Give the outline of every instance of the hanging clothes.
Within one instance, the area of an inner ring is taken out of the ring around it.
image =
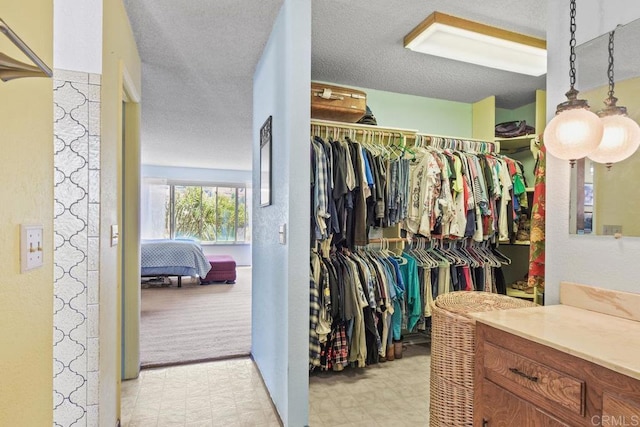
[[[331,241],[330,245],[352,249],[368,244],[368,236],[371,228],[390,227],[404,220],[408,214],[409,196],[409,159],[394,154],[389,151],[376,152],[363,144],[348,137],[343,140],[325,140],[317,135],[311,138],[310,158],[311,162],[311,189],[312,233],[311,248],[316,247],[320,242]]]
[[[478,242],[489,240],[493,242],[508,240],[518,218],[522,204],[521,198],[526,199],[526,191],[523,185],[522,169],[518,162],[501,155],[468,153],[432,147],[415,147],[416,155],[409,166],[409,185],[411,200],[407,217],[402,226],[410,235],[451,239],[469,237]],[[518,204],[514,209],[509,203],[514,198],[518,198]],[[513,188],[517,189],[512,197]]]
[[[351,138],[335,139],[315,136],[310,139],[311,269],[310,281],[309,370],[342,370],[347,366],[362,367],[377,363],[385,356],[391,342],[400,340],[405,333],[429,330],[432,301],[440,294],[458,290],[484,290],[490,292],[507,288],[500,284],[501,262],[489,249],[488,243],[510,234],[519,208],[514,182],[519,170],[516,161],[493,154],[479,154],[448,148],[415,146],[410,151],[373,144],[368,137],[361,142]],[[385,249],[371,249],[368,236],[372,228],[392,227],[398,224],[411,235],[428,237],[418,249],[409,244],[401,254],[394,254]],[[509,206],[507,199],[516,201]]]
[[[538,292],[543,293],[545,285],[545,231],[546,197],[546,149],[542,140],[540,146],[535,171],[535,181],[531,216],[530,235],[530,247],[529,264],[528,287],[538,287]]]

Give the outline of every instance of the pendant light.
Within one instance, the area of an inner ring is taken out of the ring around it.
[[[570,160],[571,165],[575,165],[575,160],[586,156],[597,148],[601,140],[603,132],[603,125],[599,117],[591,111],[586,100],[577,99],[578,92],[574,87],[576,79],[575,60],[576,56],[575,52],[576,10],[576,0],[570,0],[570,89],[566,94],[567,100],[557,106],[556,115],[549,123],[544,132],[544,143],[549,153],[560,159]]]
[[[608,97],[604,101],[606,108],[597,112],[604,126],[604,130],[601,143],[595,151],[588,155],[590,159],[596,162],[606,164],[608,170],[613,163],[619,162],[631,156],[638,148],[640,144],[640,127],[635,121],[628,117],[626,107],[616,106],[617,99],[614,95],[614,59],[613,55],[614,47],[614,35],[615,31],[609,32],[609,43],[608,47],[609,59],[608,73],[609,85]]]

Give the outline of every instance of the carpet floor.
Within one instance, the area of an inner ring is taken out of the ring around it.
[[[145,284],[141,292],[140,343],[141,367],[145,368],[249,355],[251,347],[251,267],[238,267],[236,284],[230,285],[222,283],[218,284],[201,285],[185,277],[182,281],[182,288],[178,288],[176,278],[172,279],[171,285],[161,284]]]

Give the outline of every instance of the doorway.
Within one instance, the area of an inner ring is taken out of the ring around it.
[[[121,108],[121,144],[118,153],[119,198],[118,227],[115,232],[112,230],[112,245],[115,237],[119,246],[118,257],[118,280],[120,285],[121,311],[121,364],[120,375],[122,379],[136,378],[139,373],[139,314],[140,300],[139,279],[140,263],[139,222],[140,196],[140,97],[131,81],[125,68],[123,78]]]

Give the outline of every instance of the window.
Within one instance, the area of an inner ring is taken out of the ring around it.
[[[179,185],[157,184],[146,184],[147,190],[144,194],[142,206],[142,237],[146,239],[161,238],[186,238],[199,240],[203,243],[226,243],[245,242],[249,240],[248,223],[246,204],[246,188],[239,186],[230,186],[226,187],[216,186]]]

